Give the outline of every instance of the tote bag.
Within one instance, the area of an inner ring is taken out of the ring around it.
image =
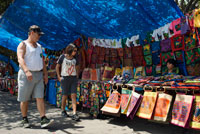
[[[160,121],[161,121],[165,122],[167,119],[169,110],[171,105],[172,97],[172,96],[165,93],[159,93],[157,103],[156,103],[154,115],[153,120]]]
[[[121,97],[120,93],[116,92],[118,91],[113,91],[113,93],[111,94],[106,102],[106,103],[101,109],[101,111],[109,113],[117,114],[120,110]]]
[[[128,108],[127,113],[126,112],[127,117],[131,117],[129,118],[133,119],[141,103],[142,99],[142,95],[141,95],[136,92],[132,91],[132,93]]]
[[[127,111],[129,104],[132,92],[133,91],[126,88],[122,88],[121,101],[121,112],[122,114],[126,114],[127,112]]]
[[[172,113],[172,118],[171,123],[178,126],[183,127],[188,127],[189,125],[189,119],[191,111],[192,106],[193,104],[194,96],[190,95],[176,94],[175,102],[174,103]]]
[[[196,129],[200,129],[200,96],[195,96],[195,98],[193,108],[192,119],[190,123],[190,127]]]
[[[155,105],[157,100],[158,94],[157,92],[149,92],[145,91],[144,94],[142,101],[142,102],[137,113],[137,116],[141,118],[150,119],[151,119],[154,111]]]

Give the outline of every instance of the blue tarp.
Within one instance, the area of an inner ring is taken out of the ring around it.
[[[102,38],[107,39],[116,39],[128,37],[139,34],[142,37],[144,37],[147,31],[151,31],[164,25],[184,15],[182,13],[173,0],[16,0],[7,10],[3,16],[0,21],[0,29],[3,29],[7,31],[5,36],[7,36],[7,40],[10,40],[10,33],[16,38],[25,39],[27,38],[28,30],[29,26],[34,24],[39,25],[45,34],[41,39],[40,43],[46,48],[54,50],[58,50],[63,48],[71,42],[78,38],[82,34],[88,37]],[[16,40],[11,41],[5,45],[7,46],[15,50],[16,50]],[[2,45],[2,41],[0,39],[0,45]]]
[[[14,69],[15,72],[18,72],[19,71],[19,67],[13,60],[6,56],[0,54],[0,60],[6,62],[6,63],[10,62],[10,64]]]

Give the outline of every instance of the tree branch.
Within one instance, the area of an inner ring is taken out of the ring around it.
[[[196,5],[199,0],[195,0],[192,5],[188,8],[189,9],[185,11],[187,12],[190,11],[194,9],[195,9]]]
[[[176,4],[179,5],[178,0],[175,0]]]
[[[195,0],[190,0],[187,5],[184,11],[184,13],[188,12],[188,10],[189,10],[191,6],[194,1]]]
[[[184,4],[184,0],[181,0],[180,6],[182,10],[184,10],[184,6],[183,8]]]

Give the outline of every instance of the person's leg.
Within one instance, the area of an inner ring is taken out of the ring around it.
[[[20,103],[20,107],[22,115],[22,117],[27,117],[28,107],[28,101],[26,102],[22,102]]]
[[[62,102],[61,107],[62,111],[66,111],[65,110],[66,105],[67,95],[63,95],[62,98]]]
[[[76,94],[74,92],[72,95],[71,93],[72,102],[73,114],[76,114]]]
[[[45,108],[44,99],[42,98],[36,98],[37,106],[37,108],[40,114],[40,117],[44,117],[45,115]]]
[[[76,110],[77,106],[76,102],[76,98],[77,94],[76,96],[77,92],[77,84],[78,82],[76,77],[71,77],[72,81],[71,86],[71,91],[70,89],[71,93],[72,102],[73,114],[72,119],[76,121],[79,121],[79,116],[77,114]]]
[[[61,80],[62,95],[62,97],[61,109],[62,109],[61,115],[65,117],[69,117],[69,116],[66,111],[65,109],[66,105],[66,101],[68,98],[68,96],[69,84],[67,84],[71,82],[68,80],[68,77],[62,77]]]
[[[35,87],[33,91],[33,98],[36,98],[37,106],[37,108],[40,114],[41,120],[41,128],[43,128],[47,127],[53,123],[53,120],[48,119],[45,115],[45,111],[44,96],[44,90],[43,75],[42,71],[40,72],[35,72],[31,73],[33,74],[33,80],[35,80]]]
[[[31,81],[28,81],[26,76],[24,72],[20,69],[18,73],[18,96],[17,100],[20,102],[20,106],[22,117],[23,118],[21,122],[21,126],[25,128],[31,127],[30,126],[27,116],[28,108],[28,101],[30,100],[34,85],[35,84]]]

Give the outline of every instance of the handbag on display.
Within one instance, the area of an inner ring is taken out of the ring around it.
[[[91,76],[91,69],[89,68],[85,68],[83,71],[82,76],[82,80],[90,80]]]
[[[133,78],[133,68],[129,66],[125,66],[127,67],[123,67],[122,70],[122,74],[123,78],[125,78],[129,79]]]
[[[133,91],[126,88],[122,88],[121,99],[121,112],[122,114],[126,114],[128,109],[129,104],[132,92]]]
[[[190,123],[190,127],[196,129],[200,129],[200,96],[198,95],[196,95],[195,98],[193,108],[192,115],[192,119]]]
[[[190,95],[178,94],[176,94],[176,96],[173,106],[172,114],[172,118],[171,122],[172,124],[180,126],[185,128],[189,127],[189,122],[191,111],[191,110],[193,104],[194,96]]]
[[[168,94],[164,93],[159,93],[158,96],[157,102],[155,107],[155,111],[153,116],[153,120],[160,121],[161,121],[165,122],[167,119],[170,107],[171,106],[172,96]]]
[[[146,77],[147,76],[152,76],[153,75],[153,71],[152,68],[154,67],[150,66],[145,66]]]
[[[162,40],[160,44],[161,50],[161,52],[168,52],[172,50],[171,45],[171,40],[169,39],[164,39],[166,40]]]
[[[173,35],[175,36],[171,37],[172,51],[175,52],[173,51],[184,50],[185,49],[184,42],[184,36],[182,35]]]
[[[141,97],[143,96],[133,91],[132,92],[131,97],[128,108],[127,113],[126,112],[127,117],[131,117],[129,118],[133,119],[141,103],[143,97]]]
[[[104,81],[111,80],[113,78],[114,74],[114,68],[112,67],[105,66],[103,75],[102,80]]]
[[[145,76],[146,74],[145,75],[145,71],[144,67],[137,67],[135,73],[134,77],[135,79],[140,77],[141,76]]]
[[[150,119],[152,118],[153,114],[157,99],[158,95],[158,93],[157,92],[153,92],[145,91],[143,97],[141,104],[137,113],[137,116],[141,118]]]
[[[105,104],[101,109],[101,112],[102,110],[103,114],[107,114],[115,116],[119,116],[120,114],[120,108],[121,98],[121,94],[116,91],[113,91],[113,92],[109,97]]]

